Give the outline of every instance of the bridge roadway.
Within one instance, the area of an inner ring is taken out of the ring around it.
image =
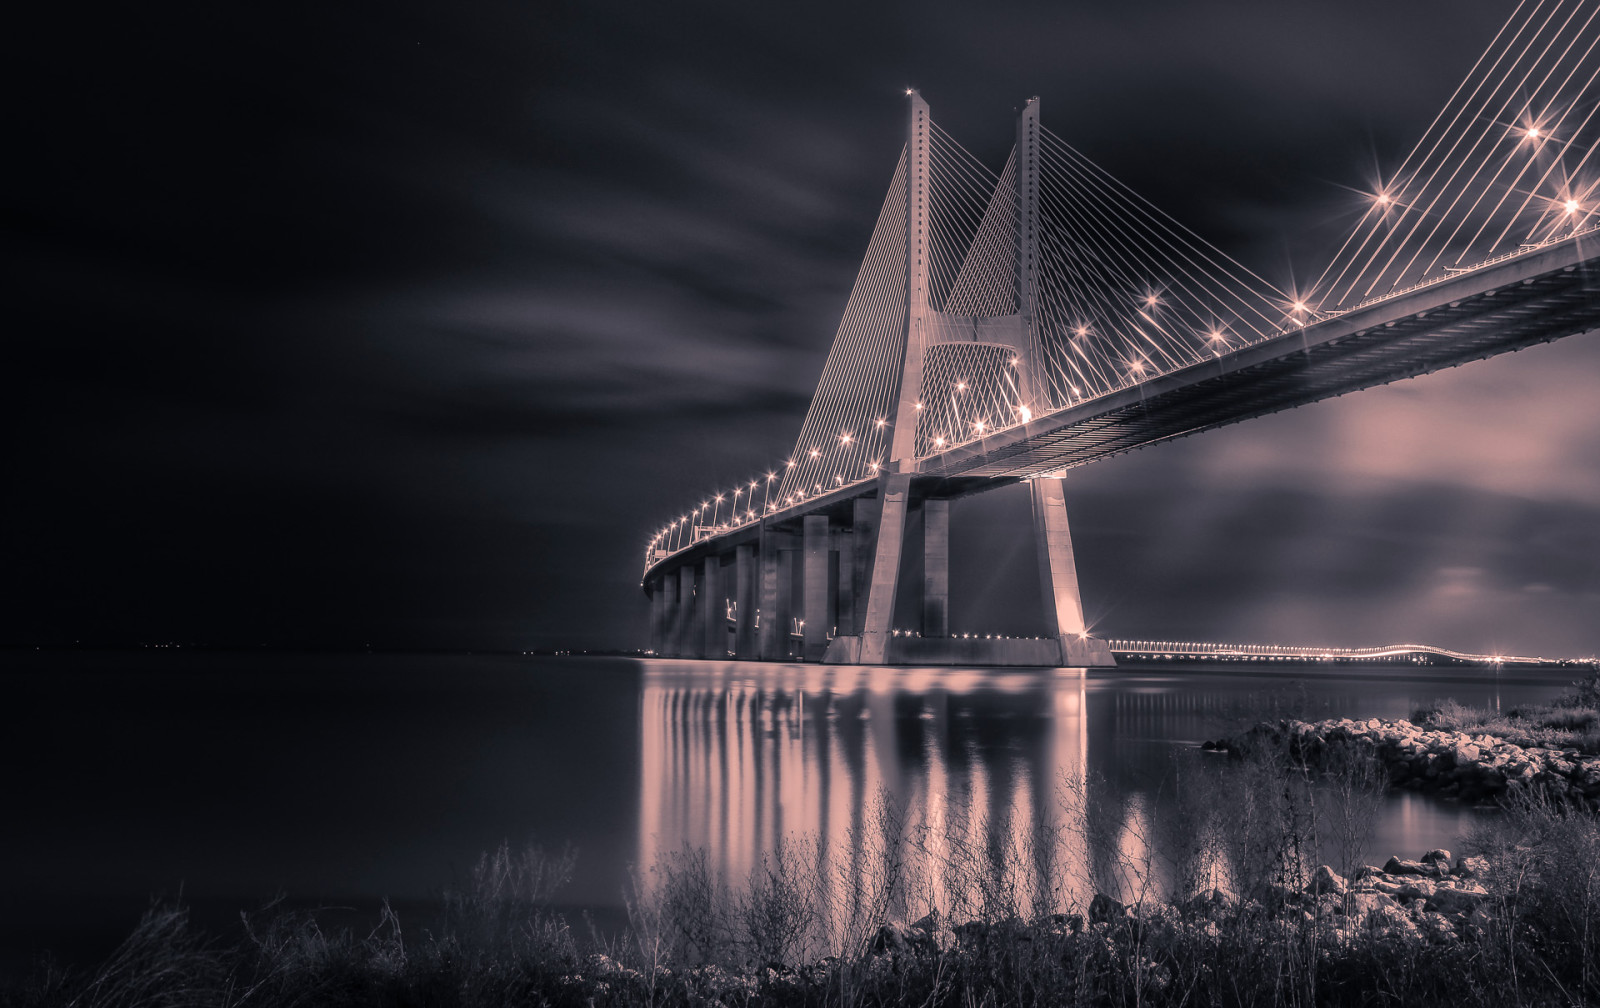
[[[1600,328],[1600,231],[1593,229],[1383,298],[1120,390],[1070,405],[904,465],[914,500],[946,500],[1081,466],[1114,455],[1267,414]],[[657,640],[677,640],[676,652],[723,657],[717,644],[688,647],[684,604],[664,607],[658,602],[671,571],[717,557],[778,542],[800,547],[797,534],[807,518],[826,516],[830,527],[862,522],[860,500],[877,497],[886,476],[842,486],[652,558],[642,583],[657,601],[654,630]],[[784,657],[786,644],[730,647],[730,651],[766,658]],[[854,603],[835,589],[828,611],[836,616]],[[703,611],[692,634],[698,637],[709,621],[721,622]],[[758,592],[744,589],[745,611],[751,611]],[[787,628],[768,633],[781,642],[788,640]],[[747,582],[761,577],[751,570],[740,575]],[[699,594],[691,584],[676,591]],[[755,639],[741,631],[736,641]]]

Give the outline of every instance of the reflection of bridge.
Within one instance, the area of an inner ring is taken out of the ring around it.
[[[1019,116],[1015,148],[997,177],[937,126],[921,96],[910,92],[907,142],[794,452],[781,466],[708,498],[655,533],[647,550],[644,586],[652,600],[652,642],[657,653],[883,663],[1111,664],[1113,652],[1084,623],[1060,473],[1110,455],[1600,327],[1600,299],[1590,273],[1600,256],[1600,176],[1587,164],[1600,138],[1590,61],[1600,34],[1592,17],[1574,37],[1560,3],[1514,15],[1393,178],[1373,185],[1359,223],[1312,290],[1282,293],[1142,200],[1042,126],[1036,99]],[[948,636],[949,501],[1016,482],[1029,483],[1048,637],[1036,640],[972,641]],[[908,529],[921,525],[921,636],[892,635]]]

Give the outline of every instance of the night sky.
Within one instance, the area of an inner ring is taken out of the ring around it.
[[[10,594],[0,644],[187,642],[227,645],[512,648],[644,646],[646,605],[637,585],[643,540],[685,507],[782,459],[791,449],[903,140],[904,87],[919,86],[941,124],[998,170],[1009,148],[1016,107],[1038,94],[1050,129],[1281,288],[1317,273],[1363,207],[1352,193],[1398,163],[1504,20],[1511,4],[1462,2],[1005,4],[415,4],[51,6],[14,27],[5,240],[21,310],[7,328],[11,453],[3,532]],[[1465,649],[1560,655],[1600,652],[1600,336],[1591,334],[1173,443],[1073,472],[1068,487],[1088,611],[1103,635],[1345,644],[1421,641]],[[955,630],[1026,632],[1034,584],[1019,492],[968,501],[957,510]]]

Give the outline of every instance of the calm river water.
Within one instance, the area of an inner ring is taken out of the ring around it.
[[[0,964],[14,968],[40,947],[74,958],[101,954],[129,929],[152,895],[183,895],[203,920],[226,921],[280,893],[301,904],[370,910],[386,895],[401,913],[426,914],[441,889],[501,840],[577,848],[577,870],[562,900],[615,922],[632,867],[688,845],[707,849],[712,866],[738,879],[782,838],[808,834],[841,880],[859,868],[876,806],[887,802],[944,842],[975,850],[1065,825],[1083,847],[1085,829],[1119,847],[1156,842],[1140,825],[1171,796],[1174,761],[1220,764],[1195,746],[1264,706],[1315,716],[1401,717],[1438,697],[1503,708],[1554,696],[1572,676],[1418,667],[1244,671],[1237,667],[1097,671],[856,669],[795,665],[490,656],[143,653],[10,654],[0,681],[7,691],[0,871]],[[1456,841],[1480,813],[1446,802],[1400,793],[1388,799],[1369,857],[1412,856]],[[1094,793],[1096,824],[1071,819],[1064,795]],[[1067,840],[1049,855],[1059,865],[1086,857]]]

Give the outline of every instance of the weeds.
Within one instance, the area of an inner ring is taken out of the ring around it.
[[[1139,1006],[1479,1005],[1600,1003],[1600,827],[1591,813],[1530,792],[1471,839],[1485,895],[1449,929],[1425,927],[1440,914],[1373,909],[1305,885],[1322,850],[1354,865],[1368,836],[1383,782],[1357,754],[1321,773],[1271,750],[1225,766],[1191,766],[1169,778],[1174,801],[1145,804],[1084,778],[1062,783],[1061,811],[1049,828],[1025,832],[954,809],[941,831],[880,799],[843,856],[829,856],[813,838],[787,840],[737,883],[717,877],[705,852],[681,850],[640,875],[629,932],[615,940],[576,934],[550,906],[550,896],[571,868],[571,856],[500,847],[446,895],[442,927],[407,930],[385,904],[367,934],[325,930],[316,916],[272,906],[244,916],[236,934],[201,935],[180,907],[156,906],[115,953],[97,968],[73,972],[51,964],[0,994],[0,1003],[35,1008],[62,1006],[564,1005],[883,1006],[1054,1005]]]

